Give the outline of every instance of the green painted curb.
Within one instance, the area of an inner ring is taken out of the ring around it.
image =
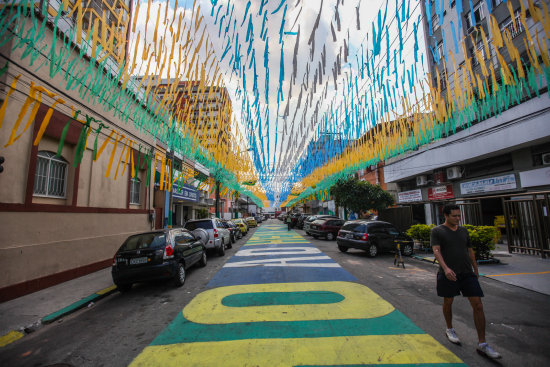
[[[117,290],[117,288],[114,284],[113,286],[107,288],[99,291],[72,304],[46,316],[41,319],[41,324],[48,324],[53,322],[84,307],[91,302],[97,301],[109,295]]]

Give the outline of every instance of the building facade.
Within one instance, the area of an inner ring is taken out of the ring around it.
[[[15,35],[0,48],[0,63],[7,66],[0,77],[0,103],[3,112],[0,124],[0,153],[5,159],[0,177],[0,265],[4,275],[0,281],[0,301],[7,300],[111,265],[113,255],[128,235],[152,229],[153,211],[152,205],[154,176],[151,172],[151,163],[157,154],[155,140],[149,133],[125,121],[118,110],[104,106],[105,100],[95,95],[83,96],[85,88],[68,88],[63,68],[57,74],[49,67],[39,67],[51,62],[47,54],[38,52],[29,57],[25,50],[16,44],[21,42]],[[77,26],[72,18],[60,17],[55,34],[53,21],[59,7],[51,1],[46,14],[36,7],[35,20],[46,23],[42,36],[43,45],[56,45],[58,53],[66,52],[64,60],[77,70],[85,70],[99,78],[112,75],[113,69],[124,54],[127,46],[125,38],[131,2],[93,1],[83,5],[84,13],[96,14],[83,19],[98,22],[96,7],[115,8],[111,20],[117,47],[101,54],[97,44],[87,48],[88,54],[82,57],[79,43],[63,49],[62,34]],[[32,20],[28,11],[17,21],[23,32],[32,29]],[[128,111],[146,114],[140,103],[129,100]],[[97,48],[95,57],[107,57],[109,61],[100,67],[94,61],[93,48]],[[81,23],[78,28],[82,27],[82,39],[86,39],[86,30]]]
[[[415,222],[439,224],[443,221],[442,208],[445,203],[452,201],[460,204],[463,211],[463,222],[478,225],[497,225],[505,215],[508,219],[508,233],[513,229],[511,223],[516,220],[527,224],[527,218],[539,218],[539,242],[544,240],[544,226],[548,227],[548,205],[545,192],[550,190],[550,104],[547,81],[541,76],[513,101],[499,100],[492,106],[482,105],[470,126],[460,128],[423,148],[386,160],[384,170],[385,181],[398,185],[398,204],[411,206]],[[540,3],[515,0],[467,1],[436,1],[423,2],[428,59],[433,85],[441,94],[443,100],[453,100],[462,91],[477,83],[472,97],[482,100],[496,94],[496,88],[512,85],[512,81],[506,78],[505,64],[516,77],[542,67],[545,55],[532,45],[534,35],[544,34],[541,23],[535,22],[538,12],[544,8]],[[514,215],[511,211],[520,202],[529,202],[533,210],[522,209]],[[464,40],[464,47],[452,47],[456,42],[453,37]],[[536,230],[534,224],[525,225],[525,231]],[[534,241],[524,242],[524,247],[535,246]],[[548,48],[548,39],[544,37],[542,47]],[[481,96],[483,89],[487,96]]]

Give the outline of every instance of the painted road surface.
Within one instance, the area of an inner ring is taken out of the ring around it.
[[[346,365],[411,366],[466,366],[461,360],[418,327],[403,314],[367,287],[356,282],[355,278],[335,262],[293,231],[288,232],[285,225],[265,224],[256,231],[254,235],[225,265],[210,281],[206,290],[195,297],[159,336],[134,359],[131,366],[338,366]]]

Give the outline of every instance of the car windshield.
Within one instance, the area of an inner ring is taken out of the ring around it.
[[[191,231],[195,229],[200,228],[208,230],[209,229],[213,229],[213,225],[211,220],[205,220],[203,221],[195,221],[189,222],[185,224],[185,228]]]
[[[166,242],[165,237],[165,233],[147,233],[143,234],[135,235],[129,237],[120,248],[121,251],[127,251],[140,249],[161,247],[165,245]]]

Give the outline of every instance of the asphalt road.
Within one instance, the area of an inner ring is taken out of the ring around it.
[[[453,308],[454,313],[453,324],[463,345],[458,346],[448,342],[444,333],[445,325],[441,308],[442,301],[435,293],[435,279],[438,267],[427,262],[411,258],[404,258],[406,269],[394,267],[394,254],[382,254],[375,258],[370,258],[363,252],[353,249],[344,254],[337,249],[336,242],[312,238],[300,230],[296,230],[327,255],[356,277],[360,283],[367,286],[407,316],[418,326],[463,360],[468,366],[550,366],[550,349],[548,345],[550,338],[550,296],[527,290],[492,279],[481,277],[480,282],[485,295],[483,299],[487,325],[487,341],[504,357],[498,361],[489,360],[476,353],[477,337],[470,305],[466,298],[459,297],[455,300]]]
[[[41,328],[20,341],[0,349],[0,365],[7,367],[23,366],[90,367],[106,367],[127,366],[175,317],[196,295],[204,290],[208,282],[221,268],[225,263],[252,235],[256,229],[251,229],[246,237],[236,242],[231,249],[226,249],[225,257],[220,257],[215,254],[209,254],[207,266],[202,268],[197,265],[188,270],[185,284],[180,288],[174,287],[171,282],[162,281],[134,285],[131,291],[124,294],[117,292],[96,303],[93,307],[83,309],[59,321]]]
[[[446,340],[440,300],[435,293],[435,275],[437,268],[431,264],[405,257],[405,269],[393,266],[393,255],[387,254],[374,258],[369,258],[363,252],[351,250],[347,253],[339,253],[335,242],[315,239],[306,235],[305,238],[357,278],[358,282],[369,287],[470,366],[550,366],[550,350],[547,346],[550,334],[550,322],[547,315],[550,310],[550,297],[483,277],[481,283],[485,293],[484,303],[488,326],[487,331],[488,340],[504,357],[498,363],[487,359],[475,353],[476,336],[469,304],[466,299],[456,299],[454,327],[464,343],[457,347]],[[159,282],[134,286],[131,292],[124,294],[116,293],[100,301],[93,307],[82,310],[57,322],[42,328],[18,342],[0,349],[0,360],[4,366],[127,366],[181,311],[196,295],[204,291],[208,282],[250,237],[252,233],[229,249],[224,257],[210,256],[207,268],[195,267],[189,271],[185,285],[181,289]]]

